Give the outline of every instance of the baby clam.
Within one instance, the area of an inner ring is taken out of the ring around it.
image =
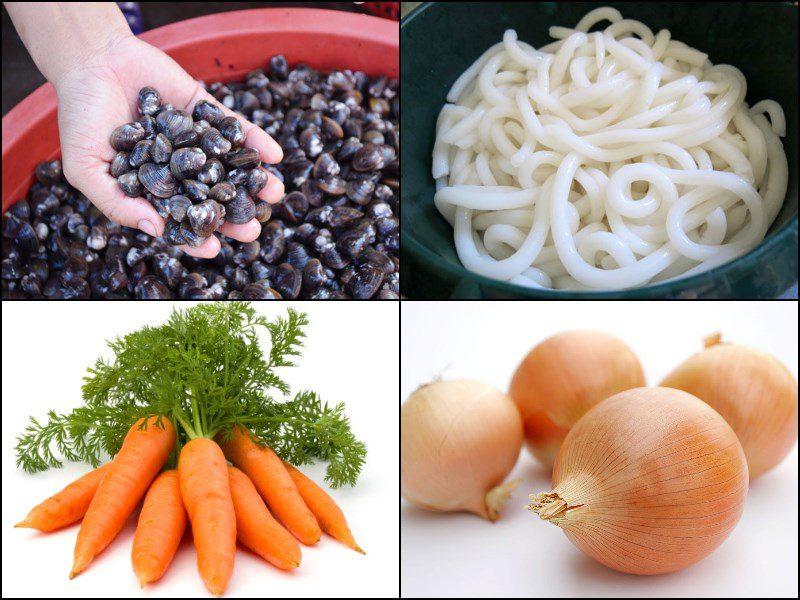
[[[208,186],[198,181],[189,179],[185,179],[183,182],[183,187],[185,195],[189,197],[193,201],[197,202],[205,200],[208,196],[210,190]]]
[[[260,164],[260,154],[258,150],[254,148],[244,148],[235,152],[228,153],[224,158],[225,162],[232,168],[249,170],[258,167]]]
[[[357,268],[356,272],[349,280],[346,286],[349,293],[356,299],[368,299],[373,297],[378,291],[384,279],[384,274],[370,264],[364,264]]]
[[[193,121],[191,116],[185,111],[174,109],[170,110],[162,110],[156,117],[156,121],[158,130],[171,140],[174,140],[179,134],[193,130]]]
[[[293,191],[286,195],[281,202],[276,208],[280,213],[280,217],[291,223],[298,223],[303,219],[309,208],[309,204],[305,195],[299,191]]]
[[[145,131],[141,123],[135,122],[128,123],[116,128],[112,133],[110,139],[111,146],[118,151],[128,151],[132,150],[136,143],[145,138]]]
[[[333,119],[327,116],[323,116],[321,120],[321,130],[323,137],[327,140],[341,140],[344,136],[344,132],[340,124]]]
[[[181,148],[198,146],[201,134],[193,129],[192,130],[183,132],[175,136],[172,141],[172,145],[174,149]]]
[[[313,173],[314,178],[319,179],[327,177],[339,175],[340,171],[340,165],[330,153],[326,152],[321,154],[320,154],[314,164]]]
[[[312,158],[318,156],[322,152],[324,148],[319,129],[313,126],[302,131],[298,138],[301,147],[308,156]]]
[[[384,147],[369,143],[365,143],[360,149],[355,152],[352,161],[353,168],[358,171],[373,171],[382,169],[384,165],[384,156],[381,149]]]
[[[183,245],[187,243],[186,240],[181,232],[181,222],[169,218],[166,223],[163,235],[162,236],[166,242],[172,245]]]
[[[264,169],[256,168],[249,172],[245,185],[249,194],[253,197],[256,197],[261,190],[265,187],[268,179],[267,173]]]
[[[215,128],[210,128],[204,132],[201,138],[201,147],[208,157],[220,158],[230,152],[232,146],[230,141],[223,137],[219,130]]]
[[[226,117],[224,111],[216,105],[205,100],[201,100],[195,104],[193,111],[193,116],[195,120],[199,121],[203,120],[215,126]]]
[[[325,194],[333,196],[339,196],[345,193],[346,189],[346,183],[344,179],[337,176],[329,177],[317,181],[317,187]]]
[[[219,124],[219,130],[222,136],[231,142],[234,147],[241,145],[244,141],[245,137],[241,123],[236,117],[225,117]]]
[[[209,197],[219,202],[223,203],[228,202],[234,198],[236,193],[236,189],[234,185],[229,182],[221,182],[212,187],[209,192]]]
[[[365,205],[369,203],[375,190],[375,182],[368,178],[363,179],[358,179],[347,181],[345,185],[345,193],[350,200],[355,203],[361,205]]]
[[[130,154],[129,159],[130,167],[137,168],[146,163],[151,161],[151,148],[153,144],[152,140],[145,139],[136,143],[136,144]]]
[[[285,298],[294,299],[299,296],[302,284],[302,272],[286,262],[278,265],[274,280],[275,289]]]
[[[145,139],[154,139],[157,133],[158,133],[155,118],[147,115],[143,115],[136,121],[143,126],[145,134]]]
[[[197,180],[209,186],[213,186],[223,180],[225,176],[225,168],[219,160],[215,158],[212,158],[207,160],[197,177]]]
[[[221,204],[209,199],[188,208],[186,212],[191,226],[196,233],[202,237],[210,236],[217,228],[222,220],[225,216],[226,210]]]
[[[125,194],[131,197],[136,197],[142,194],[142,186],[136,171],[131,171],[124,173],[117,178],[120,187]]]
[[[173,175],[179,179],[191,179],[199,173],[206,161],[206,156],[200,148],[179,148],[172,153],[170,160],[170,169]]]
[[[27,222],[22,222],[16,232],[14,239],[20,251],[26,254],[34,254],[38,252],[40,248],[40,240],[35,230],[31,224]]]
[[[202,274],[195,272],[189,273],[180,280],[178,284],[178,293],[181,298],[186,298],[189,290],[194,289],[199,289],[201,290],[207,287],[208,283],[207,279]]]
[[[262,283],[252,283],[245,286],[245,287],[238,296],[239,298],[244,299],[254,300],[281,299],[281,295],[275,290]],[[229,298],[235,298],[236,292],[232,292],[229,296]]]
[[[258,258],[261,246],[258,240],[256,240],[242,244],[237,252],[235,252],[232,258],[233,263],[241,267],[246,267],[252,263]]]
[[[251,113],[254,110],[259,107],[259,101],[257,96],[251,92],[246,90],[240,90],[235,92],[234,97],[234,110],[240,113],[247,114]]]
[[[169,208],[169,199],[165,198],[159,198],[148,194],[149,199],[152,205],[156,210],[159,216],[166,218],[170,215]]]
[[[198,134],[198,136],[202,135],[207,129],[211,128],[211,124],[206,120],[196,120],[193,127],[194,132]]]
[[[120,150],[115,156],[111,163],[110,170],[111,175],[116,178],[130,170],[129,159],[129,153]]]
[[[154,162],[161,164],[169,162],[173,149],[172,144],[168,138],[163,133],[159,133],[155,138],[152,146],[150,149],[151,156]]]
[[[264,201],[256,202],[255,209],[255,217],[259,222],[263,223],[267,222],[270,218],[272,214],[272,209],[269,203]]]
[[[341,233],[337,240],[337,246],[340,251],[351,259],[357,259],[367,247],[375,242],[376,238],[376,234],[375,227],[369,219],[361,219],[352,226]]]
[[[35,173],[36,177],[40,184],[48,186],[57,184],[62,181],[63,177],[61,161],[57,160],[52,161],[45,161],[36,166]]]
[[[348,227],[355,223],[360,219],[364,217],[364,213],[356,208],[348,206],[339,206],[332,208],[328,218],[328,223],[332,229],[337,230],[343,229]]]
[[[161,99],[157,91],[151,87],[144,87],[140,89],[138,97],[138,108],[141,115],[151,116],[156,114],[161,107]]]
[[[183,236],[189,246],[193,247],[197,247],[203,244],[209,236],[202,236],[193,230],[188,220],[184,220],[180,226],[180,232]]]
[[[323,285],[329,280],[328,271],[322,264],[319,259],[314,258],[307,262],[303,269],[302,280],[303,288],[310,292],[314,291]]]
[[[168,299],[172,297],[169,289],[156,275],[146,275],[135,285],[135,294],[137,299]]]
[[[139,168],[138,175],[139,180],[144,187],[148,191],[154,196],[158,198],[168,198],[174,194],[176,186],[176,182],[170,170],[169,165],[161,165],[154,163],[146,163]]]
[[[230,170],[227,174],[227,181],[231,183],[236,186],[245,185],[249,177],[250,170],[243,169],[239,168]]]
[[[241,224],[246,223],[253,219],[256,215],[256,207],[253,199],[249,196],[244,188],[240,187],[236,189],[235,197],[226,205],[227,222],[235,224]]]
[[[352,137],[347,137],[337,151],[337,159],[342,162],[350,161],[358,150],[363,146],[362,142],[358,138]]]
[[[183,195],[174,195],[167,201],[167,206],[169,213],[175,220],[179,222],[184,220],[188,210],[192,205],[191,199]]]

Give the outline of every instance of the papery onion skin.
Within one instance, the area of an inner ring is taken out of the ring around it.
[[[493,387],[476,381],[460,380],[434,383],[420,387],[401,407],[401,493],[404,498],[417,506],[436,511],[469,511],[493,521],[499,517],[499,510],[517,482],[502,483],[517,461],[522,446],[523,434],[522,423],[515,405],[507,395]]]
[[[635,574],[659,574],[680,570],[702,560],[724,541],[738,522],[743,510],[748,487],[747,466],[742,448],[734,432],[721,416],[700,400],[682,391],[663,388],[641,388],[623,392],[603,402],[588,412],[569,432],[555,462],[553,476],[553,492],[531,497],[530,509],[563,529],[572,543],[599,562],[615,570]]]
[[[597,403],[619,392],[646,385],[644,373],[637,356],[623,341],[607,333],[592,331],[568,331],[548,338],[532,349],[519,365],[511,381],[509,394],[518,406],[522,415],[528,448],[545,467],[552,467],[556,455],[567,433],[574,423]]]
[[[747,458],[751,480],[776,466],[794,446],[798,433],[798,391],[796,379],[782,363],[768,353],[742,345],[724,344],[714,345],[690,357],[663,380],[660,385],[683,390],[694,395],[710,405],[726,419],[738,436]]]

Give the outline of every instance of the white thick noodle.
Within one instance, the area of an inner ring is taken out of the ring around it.
[[[788,180],[787,158],[779,137],[785,136],[785,115],[776,101],[764,100],[749,108],[745,102],[746,81],[740,70],[728,65],[712,65],[705,54],[673,39],[666,29],[654,34],[644,23],[626,19],[614,8],[604,7],[589,12],[574,29],[553,26],[549,31],[555,41],[537,50],[520,40],[511,29],[456,80],[438,119],[432,171],[436,183],[435,206],[454,228],[456,249],[463,265],[474,273],[528,287],[588,290],[631,288],[698,273],[741,256],[761,242],[784,201]],[[604,31],[588,32],[603,20],[611,23]]]

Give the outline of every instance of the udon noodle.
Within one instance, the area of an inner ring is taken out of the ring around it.
[[[435,205],[453,227],[458,255],[464,267],[481,275],[530,287],[569,289],[616,289],[636,287],[705,271],[749,251],[761,242],[784,201],[788,178],[787,160],[779,136],[785,136],[785,116],[779,104],[768,99],[750,107],[745,103],[746,81],[740,70],[728,65],[711,65],[706,54],[673,39],[666,29],[655,34],[641,22],[624,19],[616,9],[605,7],[591,11],[573,29],[552,26],[549,33],[556,41],[536,50],[510,30],[457,79],[438,118],[432,170],[436,184]],[[604,31],[588,32],[603,20],[612,23]]]

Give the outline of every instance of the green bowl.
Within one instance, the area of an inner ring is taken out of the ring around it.
[[[786,112],[787,135],[783,140],[789,166],[789,181],[786,201],[762,244],[746,255],[705,273],[671,282],[620,291],[584,292],[529,289],[479,276],[461,267],[454,245],[452,229],[433,205],[434,185],[430,170],[436,118],[453,83],[488,47],[501,40],[505,29],[515,28],[520,39],[538,47],[550,41],[548,30],[551,25],[574,26],[597,3],[427,3],[417,8],[401,22],[401,56],[403,97],[402,251],[404,296],[413,299],[471,298],[532,298],[536,299],[645,298],[776,298],[797,281],[798,232],[797,211],[797,9],[789,4],[747,3],[608,3],[628,18],[642,21],[653,30],[670,28],[674,38],[709,53],[710,61],[735,65],[748,77],[748,104],[764,99],[778,100]]]

